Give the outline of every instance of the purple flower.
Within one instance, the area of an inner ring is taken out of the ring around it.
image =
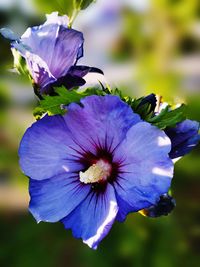
[[[67,229],[71,229],[75,237],[80,238],[92,248],[96,249],[99,243],[108,233],[115,220],[123,221],[129,212],[135,212],[153,205],[159,200],[159,196],[167,192],[169,188],[173,174],[173,163],[168,154],[171,148],[170,140],[163,131],[140,119],[139,115],[135,114],[130,107],[116,96],[108,95],[104,96],[89,96],[81,100],[80,105],[73,103],[68,106],[66,115],[46,116],[32,125],[25,133],[19,148],[20,164],[25,174],[30,177],[30,210],[37,221],[55,222],[61,221]]]
[[[169,154],[171,159],[173,159],[181,157],[190,152],[198,143],[200,139],[199,130],[199,123],[195,121],[189,120],[188,119],[178,124],[175,128],[169,128],[165,130],[165,132],[168,136],[170,139],[172,144],[172,148]]]
[[[28,69],[33,79],[35,90],[37,95],[45,94],[49,94],[53,93],[53,86],[59,86],[63,85],[68,89],[85,84],[85,80],[82,78],[89,72],[98,72],[102,74],[102,71],[96,68],[84,66],[76,66],[77,60],[83,56],[83,43],[84,41],[82,33],[68,27],[68,16],[58,16],[58,12],[55,12],[50,15],[47,15],[47,21],[42,25],[28,28],[22,36],[18,38],[9,30],[5,29],[1,29],[1,33],[7,38],[11,40],[11,46],[17,50],[26,61]]]
[[[149,104],[150,106],[149,113],[154,112],[154,111],[156,107],[157,100],[156,99],[156,95],[152,93],[152,94],[149,95],[143,98],[138,106],[139,107],[144,106],[142,105]]]
[[[155,205],[153,205],[148,208],[144,209],[138,212],[142,214],[142,215],[154,218],[162,216],[166,216],[170,213],[171,213],[175,206],[176,206],[176,202],[174,198],[169,195],[169,194],[166,193],[162,195],[161,194],[160,198]]]

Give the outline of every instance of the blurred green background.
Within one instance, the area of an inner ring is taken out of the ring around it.
[[[85,267],[130,266],[139,267],[143,266],[154,267],[195,267],[200,266],[200,208],[200,151],[199,146],[176,164],[174,177],[172,185],[172,191],[177,203],[177,207],[169,216],[156,219],[145,218],[138,214],[129,215],[124,224],[116,223],[110,233],[100,245],[97,251],[92,251],[79,240],[74,239],[70,231],[66,232],[60,223],[55,224],[41,223],[37,225],[33,218],[28,212],[28,179],[22,175],[19,169],[17,151],[19,143],[24,131],[34,120],[31,109],[37,104],[30,83],[11,71],[13,61],[8,41],[0,37],[0,267],[30,267],[34,266],[53,267]],[[153,92],[162,95],[164,100],[173,103],[185,102],[189,105],[188,115],[191,119],[200,120],[200,2],[195,0],[98,0],[95,4],[91,4],[86,10],[81,11],[74,24],[74,28],[83,31],[85,38],[85,56],[80,62],[103,69],[108,83],[123,89],[125,93],[134,96],[140,96]],[[0,0],[0,27],[8,26],[21,35],[28,26],[38,25],[44,21],[44,14],[56,9],[60,10],[59,3],[65,3],[67,8],[73,1],[25,0]],[[65,12],[65,4],[61,10]]]

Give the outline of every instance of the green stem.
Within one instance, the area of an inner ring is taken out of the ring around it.
[[[68,27],[71,28],[73,23],[77,16],[80,10],[81,9],[75,9],[73,12],[72,16],[69,18],[69,22]]]

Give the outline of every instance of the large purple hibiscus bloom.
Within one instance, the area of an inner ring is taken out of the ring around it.
[[[80,105],[73,103],[68,106],[66,115],[46,116],[32,125],[25,133],[19,148],[20,164],[23,171],[30,179],[30,210],[37,221],[55,222],[60,221],[64,224],[66,229],[71,229],[75,237],[80,238],[92,248],[96,249],[100,241],[106,236],[115,220],[123,221],[129,212],[135,212],[154,205],[161,195],[168,192],[173,174],[173,163],[168,154],[171,148],[170,140],[163,131],[140,119],[139,115],[135,114],[130,107],[116,96],[108,95],[106,96],[89,96],[81,100]]]
[[[102,74],[102,71],[96,68],[85,66],[77,66],[76,64],[79,58],[83,57],[83,43],[84,41],[82,33],[68,27],[68,16],[58,16],[58,12],[55,12],[50,15],[47,15],[47,21],[42,25],[28,28],[23,35],[19,38],[7,29],[1,29],[1,33],[7,38],[11,39],[11,44],[12,48],[16,49],[26,61],[28,69],[33,80],[35,91],[37,95],[53,93],[53,87],[63,85],[68,89],[77,86],[83,85],[86,81],[82,78],[89,72],[98,72]]]

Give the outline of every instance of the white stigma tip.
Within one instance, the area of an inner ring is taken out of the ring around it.
[[[86,184],[91,183],[93,183],[106,180],[110,174],[111,172],[111,165],[103,160],[99,160],[99,161],[88,168],[85,172],[81,172],[79,173],[80,181]]]

